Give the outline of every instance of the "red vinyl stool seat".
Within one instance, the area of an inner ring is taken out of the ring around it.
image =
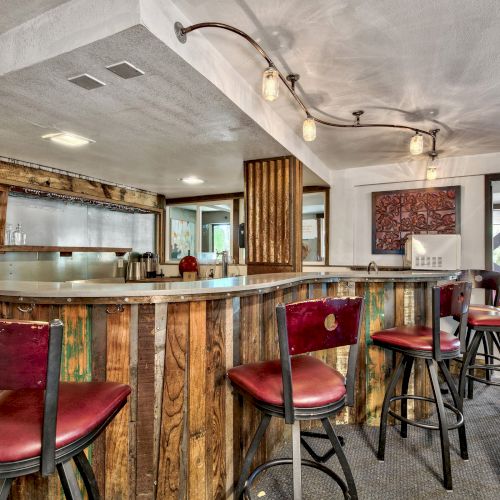
[[[128,385],[112,382],[60,382],[64,324],[59,320],[47,322],[12,320],[0,319],[0,500],[8,500],[12,483],[15,478],[38,472],[45,476],[51,475],[57,470],[66,500],[81,500],[83,497],[72,462],[77,466],[88,500],[101,499],[95,476],[85,451],[113,419],[126,403],[131,390]]]
[[[56,450],[76,442],[97,429],[117,411],[124,403],[130,393],[130,387],[122,384],[107,382],[67,383],[60,383],[56,433]],[[44,391],[40,389],[20,389],[0,391],[0,463],[17,461],[40,456],[41,452],[41,435],[40,430],[42,426],[44,399]]]
[[[432,288],[432,327],[422,325],[412,326],[400,326],[373,333],[371,337],[373,345],[402,354],[390,379],[385,395],[380,419],[379,442],[377,456],[381,462],[385,460],[387,425],[389,415],[401,422],[401,437],[406,438],[408,425],[439,431],[440,435],[443,476],[443,482],[446,489],[451,490],[452,486],[450,451],[448,430],[458,429],[460,442],[460,452],[463,459],[468,459],[467,444],[463,413],[463,402],[449,372],[446,362],[460,354],[461,348],[465,343],[465,334],[471,291],[471,284],[467,282],[456,282]],[[425,360],[433,392],[434,398],[423,395],[408,394],[411,374],[416,359]],[[434,425],[409,419],[407,413],[407,400],[427,401],[436,405],[439,425]],[[459,318],[459,337],[441,330],[441,320],[445,317]],[[440,370],[453,398],[454,406],[443,401],[438,375],[438,369]],[[456,423],[449,424],[445,409],[451,410],[456,415]],[[400,400],[400,414],[391,408],[391,404]],[[400,396],[395,396],[399,380],[402,380]]]
[[[401,327],[396,327],[377,332],[371,335],[372,340],[383,347],[405,350],[432,352],[433,346],[433,335],[432,328],[424,326],[405,326]],[[440,338],[441,352],[444,354],[456,354],[460,348],[460,342],[457,337],[450,333],[440,331]]]
[[[500,309],[493,306],[483,305],[474,305],[469,308],[468,319],[468,325],[474,329],[477,327],[500,327]]]
[[[344,398],[346,393],[345,378],[341,373],[312,356],[303,355],[291,358],[292,381],[293,391],[292,391],[294,406],[298,408],[312,408],[329,405],[338,402]],[[281,364],[279,360],[242,365],[235,367],[228,371],[228,377],[233,385],[243,392],[255,399],[271,405],[282,406],[284,402]]]

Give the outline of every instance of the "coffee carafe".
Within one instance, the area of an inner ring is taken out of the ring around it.
[[[153,252],[147,252],[142,255],[141,260],[144,264],[145,268],[146,278],[155,278],[157,275],[157,268],[158,258]]]

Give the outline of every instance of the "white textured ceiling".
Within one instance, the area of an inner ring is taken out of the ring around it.
[[[199,194],[234,192],[243,190],[242,163],[245,159],[284,155],[288,152],[248,117],[216,88],[142,26],[137,26],[113,36],[27,68],[0,77],[0,107],[3,111],[0,126],[0,155],[30,161],[164,194],[170,197]],[[96,143],[80,148],[68,148],[41,139],[42,135],[58,130],[68,131],[93,139]],[[125,80],[106,70],[105,66],[125,59],[146,72],[144,76]],[[106,83],[105,87],[87,91],[68,82],[67,78],[86,71]],[[179,182],[178,178],[196,174],[206,180],[205,184],[193,187]],[[309,171],[305,176],[307,185],[323,183]]]
[[[5,32],[33,18],[69,0],[0,0],[0,33]]]
[[[365,109],[364,121],[394,122],[442,130],[437,146],[447,157],[500,151],[500,2],[496,0],[376,0],[256,0],[177,0],[177,4],[193,22],[217,21],[235,25],[257,39],[281,70],[300,74],[300,94],[320,117],[336,119],[344,123],[352,122],[351,111]],[[389,130],[346,130],[318,127],[318,139],[309,146],[332,169],[398,162],[408,158],[409,133]],[[206,28],[203,33],[257,89],[260,84],[260,73],[265,63],[245,41],[228,32]],[[290,99],[283,97],[271,104],[300,133],[302,116]],[[188,42],[198,34],[193,33],[188,35]]]

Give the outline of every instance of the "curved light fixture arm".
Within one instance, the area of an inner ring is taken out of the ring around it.
[[[432,151],[436,153],[436,137],[439,129],[430,130],[430,131],[404,125],[392,124],[360,123],[360,117],[363,113],[357,111],[353,113],[356,118],[355,124],[344,124],[323,120],[314,116],[309,110],[305,104],[295,91],[294,86],[289,84],[285,75],[277,68],[272,60],[265,51],[251,36],[239,29],[227,24],[215,22],[205,22],[192,25],[184,28],[180,22],[176,22],[174,26],[177,37],[181,43],[185,43],[187,38],[186,35],[193,31],[204,28],[218,28],[232,32],[243,38],[255,48],[266,61],[268,65],[276,70],[280,79],[294,99],[304,112],[308,118],[312,118],[318,123],[327,126],[345,128],[366,128],[375,127],[392,128],[408,130],[429,136],[432,140]]]

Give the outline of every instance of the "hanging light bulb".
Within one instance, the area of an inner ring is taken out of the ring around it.
[[[279,95],[279,75],[277,70],[273,66],[269,66],[263,73],[262,84],[262,95],[264,99],[271,102],[277,99]]]
[[[410,153],[413,155],[418,155],[422,154],[423,150],[423,136],[419,133],[418,132],[411,138],[410,145]]]
[[[429,152],[430,160],[427,167],[426,175],[426,179],[429,180],[435,180],[437,177],[437,163],[436,159],[438,154],[434,151]]]
[[[315,140],[316,136],[316,124],[314,118],[313,118],[309,115],[307,115],[307,116],[303,123],[303,139],[306,141],[310,142]]]

